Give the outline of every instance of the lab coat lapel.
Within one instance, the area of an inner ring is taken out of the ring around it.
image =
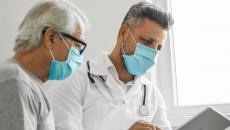
[[[125,96],[125,94],[121,89],[121,87],[115,80],[112,76],[113,75],[108,75],[107,78],[106,83],[111,91],[111,93],[112,93],[115,100],[116,100],[116,104],[119,104],[120,101],[124,100]]]
[[[94,58],[96,59],[90,60],[90,70],[91,68],[90,72],[91,74],[96,75],[104,76],[107,75],[108,72],[107,72],[103,58],[103,53],[100,54],[96,57]]]

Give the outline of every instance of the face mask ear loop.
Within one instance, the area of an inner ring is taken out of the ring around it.
[[[70,48],[67,43],[61,35],[59,32],[58,34],[64,42],[64,43],[69,51]]]
[[[136,44],[137,44],[136,40],[134,38],[129,28],[130,27],[127,27],[130,34],[132,38],[135,43]]]
[[[52,58],[55,59],[53,54],[51,50],[49,50]]]
[[[137,43],[132,34],[129,28],[130,27],[127,27],[130,34],[132,38],[136,45],[137,45]],[[123,41],[122,48],[123,55],[125,55],[124,46],[125,46],[124,43]]]
[[[122,48],[121,49],[124,56],[125,54],[124,47],[125,45],[124,44],[126,43],[122,42]]]

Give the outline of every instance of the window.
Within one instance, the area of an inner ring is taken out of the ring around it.
[[[230,103],[230,99],[229,95],[230,91],[230,41],[229,37],[230,35],[230,19],[229,15],[230,9],[230,1],[228,0],[172,0],[172,10],[173,16],[175,20],[175,24],[173,32],[174,36],[175,60],[176,68],[177,88],[178,98],[178,102],[180,106],[198,105]]]
[[[228,12],[230,12],[230,1],[226,0],[158,0],[156,4],[160,4],[164,8],[172,12],[173,17],[175,21],[173,28],[170,32],[164,48],[159,58],[159,63],[157,66],[157,82],[165,99],[168,110],[168,114],[173,126],[179,126],[184,122],[208,106],[213,106],[225,114],[230,114],[230,98],[229,94],[230,90],[230,47],[230,39],[228,38],[230,34],[230,18]]]

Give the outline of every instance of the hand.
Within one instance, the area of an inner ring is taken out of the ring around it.
[[[154,125],[144,121],[138,121],[134,123],[128,130],[162,130],[156,126],[154,126]]]

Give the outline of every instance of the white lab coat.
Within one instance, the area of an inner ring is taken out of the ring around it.
[[[62,82],[53,83],[47,91],[54,108],[54,113],[56,128],[58,130],[126,130],[137,121],[142,120],[153,123],[158,126],[163,130],[171,130],[171,127],[166,115],[166,110],[163,98],[158,88],[146,79],[144,77],[140,77],[126,84],[123,84],[117,80],[119,80],[114,67],[108,57],[108,53],[101,53],[100,56],[90,61],[91,74],[96,75],[101,75],[104,77],[109,88],[107,90],[104,85],[104,84],[95,78],[94,78],[98,87],[92,86],[88,78],[86,65],[83,65],[82,69],[68,79]],[[146,102],[148,106],[150,113],[148,116],[141,116],[139,113],[139,108],[143,102],[143,83],[147,85]]]

